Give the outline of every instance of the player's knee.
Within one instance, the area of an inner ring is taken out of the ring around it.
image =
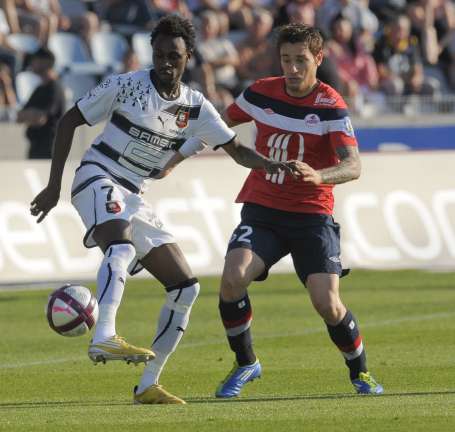
[[[192,306],[197,298],[200,290],[200,286],[196,278],[191,278],[175,286],[166,288],[167,292],[167,301],[166,303],[169,309],[182,313],[186,313],[190,311]]]
[[[223,274],[221,284],[221,291],[227,295],[234,295],[238,292],[242,291],[248,286],[250,282],[247,277],[245,269],[238,267],[233,267],[225,270]]]
[[[114,243],[108,246],[105,253],[104,261],[107,261],[112,271],[122,271],[126,270],[128,266],[135,257],[136,253],[135,247],[132,243],[128,242],[123,242],[121,243]]]
[[[314,306],[319,315],[323,318],[325,322],[332,325],[337,324],[343,317],[342,308],[343,310],[342,304],[338,302],[326,302],[323,301],[319,302],[313,302]]]

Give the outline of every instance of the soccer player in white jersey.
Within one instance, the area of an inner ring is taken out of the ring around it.
[[[185,403],[183,400],[169,393],[158,384],[159,377],[168,358],[177,346],[187,326],[191,309],[199,291],[199,286],[173,236],[166,230],[141,197],[141,193],[147,180],[161,178],[182,160],[198,152],[202,142],[215,149],[220,146],[240,165],[274,174],[290,169],[285,163],[273,161],[240,144],[233,131],[229,129],[208,100],[200,93],[181,83],[181,78],[194,47],[195,39],[194,28],[189,21],[177,16],[167,16],[160,20],[150,36],[153,50],[154,69],[127,73],[110,77],[83,97],[60,120],[55,138],[53,155],[48,185],[31,201],[31,212],[40,223],[59,200],[64,166],[71,147],[75,129],[82,124],[92,125],[107,120],[106,126],[83,156],[72,185],[72,202],[88,230],[83,240],[86,247],[99,246],[104,254],[97,276],[97,297],[99,304],[99,318],[88,353],[92,361],[125,360],[129,362],[147,362],[139,387],[134,389],[134,402],[146,404],[161,403]],[[165,286],[167,298],[159,316],[157,332],[152,344],[152,350],[133,346],[117,335],[115,323],[116,314],[122,298],[127,270],[133,275],[144,268]]]

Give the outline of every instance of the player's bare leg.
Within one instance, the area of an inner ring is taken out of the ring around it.
[[[127,220],[117,220],[108,221],[96,227],[93,236],[98,245],[104,252],[104,258],[100,266],[97,277],[97,298],[99,305],[99,317],[88,352],[90,359],[95,363],[113,360],[123,360],[129,363],[145,362],[154,357],[153,351],[131,345],[116,334],[116,315],[122,299],[128,266],[135,256],[135,249],[130,240],[130,225]]]
[[[243,248],[239,248],[229,251],[226,257],[221,283],[220,291],[219,310],[231,349],[236,354],[236,360],[232,369],[218,387],[216,391],[216,397],[227,398],[238,396],[243,386],[261,376],[261,366],[253,351],[250,327],[252,319],[252,310],[247,291],[248,285],[265,271],[265,265],[261,258],[249,249]]]
[[[183,400],[169,393],[158,384],[160,375],[169,357],[175,350],[187,327],[192,306],[199,292],[199,283],[193,276],[190,268],[182,252],[177,244],[173,243],[154,248],[141,260],[141,264],[167,289],[167,300],[160,313],[156,335],[152,344],[152,348],[156,355],[155,359],[149,362],[145,369],[139,385],[134,392],[134,403],[141,404],[180,404],[185,403]]]
[[[383,392],[382,386],[375,381],[373,377],[369,374],[366,364],[366,355],[359,329],[354,315],[345,307],[340,298],[339,293],[339,278],[337,274],[321,273],[310,274],[307,278],[306,284],[313,306],[326,323],[329,335],[342,354],[349,369],[351,382],[358,393],[367,394],[379,394]]]

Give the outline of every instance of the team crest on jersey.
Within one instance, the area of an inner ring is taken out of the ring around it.
[[[188,124],[189,118],[189,113],[190,115],[189,109],[186,109],[182,108],[177,112],[176,117],[176,125],[181,129],[186,128]]]
[[[308,114],[304,119],[305,123],[310,126],[314,126],[318,124],[320,121],[320,119],[318,115],[314,114]]]
[[[119,202],[115,201],[110,201],[106,202],[106,210],[108,213],[112,213],[115,214],[121,212],[121,206]]]

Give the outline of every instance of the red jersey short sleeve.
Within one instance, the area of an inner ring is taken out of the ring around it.
[[[258,152],[275,160],[284,161],[294,159],[304,161],[315,169],[326,168],[340,163],[335,149],[340,146],[358,146],[345,103],[341,96],[327,84],[320,82],[312,93],[303,98],[290,97],[285,91],[284,77],[274,77],[257,81],[245,90],[228,109],[228,114],[232,120],[245,121],[254,120],[257,128],[255,147]],[[244,184],[237,198],[236,202],[250,202],[273,208],[293,212],[306,213],[333,214],[333,185],[310,185],[283,173],[271,175],[262,170],[252,170]]]
[[[252,121],[253,117],[246,112],[241,109],[236,103],[232,103],[226,110],[229,118],[233,121],[239,122],[243,123]]]

